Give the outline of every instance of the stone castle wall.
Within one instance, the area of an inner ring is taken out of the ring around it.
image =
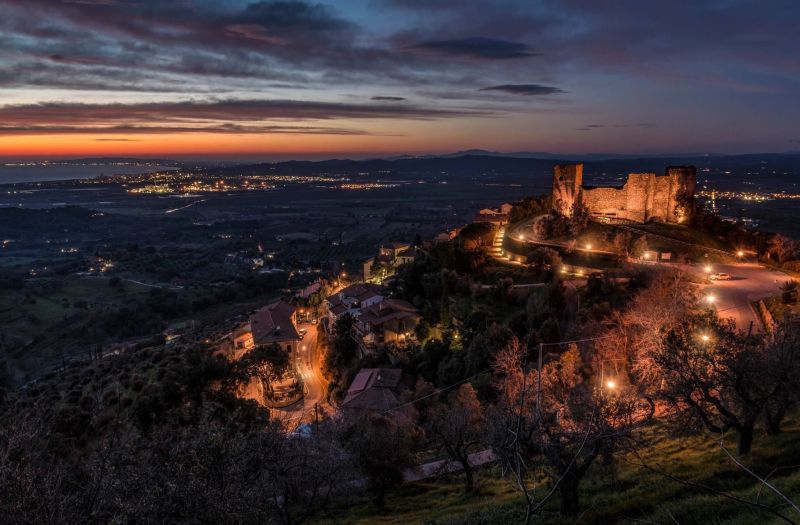
[[[665,175],[660,176],[653,173],[631,173],[623,187],[600,187],[594,188],[582,187],[583,164],[556,166],[553,187],[553,211],[567,218],[571,216],[575,205],[579,203],[587,207],[592,216],[627,220],[641,223],[651,221],[678,223],[688,220],[693,210],[693,199],[696,181],[696,172],[694,167],[669,167]]]

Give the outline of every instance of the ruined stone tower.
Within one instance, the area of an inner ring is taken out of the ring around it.
[[[574,204],[579,198],[582,188],[583,164],[570,164],[568,165],[556,165],[554,168],[555,173],[554,175],[552,197],[552,207],[554,211],[563,216],[567,217],[571,216]]]
[[[565,217],[571,217],[575,202],[580,202],[587,207],[592,216],[640,222],[654,221],[672,223],[682,223],[688,221],[694,211],[694,194],[696,182],[696,169],[692,166],[668,167],[665,175],[659,176],[654,173],[630,173],[623,187],[582,187],[583,164],[559,165],[555,167],[552,210]]]

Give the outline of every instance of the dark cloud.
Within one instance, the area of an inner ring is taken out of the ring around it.
[[[395,96],[374,96],[370,99],[376,101],[405,101],[406,99],[407,98]]]
[[[338,134],[363,134],[359,130],[313,125],[287,125],[286,122],[321,121],[339,119],[380,119],[385,118],[419,120],[485,115],[491,113],[473,110],[439,109],[410,105],[354,104],[288,100],[236,100],[189,101],[125,104],[48,103],[0,107],[0,134],[69,133],[164,133],[168,132],[274,133]]]
[[[555,87],[536,84],[502,84],[504,85],[499,85],[482,88],[478,91],[499,91],[516,95],[531,96],[558,94],[565,93],[562,89]]]
[[[633,124],[588,124],[582,127],[575,129],[582,131],[589,131],[602,128],[656,128],[658,125],[651,123],[637,123]]]
[[[427,53],[484,60],[501,60],[525,58],[537,56],[525,43],[479,37],[473,37],[449,40],[435,40],[421,42],[408,47],[411,49]]]
[[[256,124],[182,125],[177,123],[166,125],[67,125],[12,125],[0,124],[0,135],[36,135],[69,134],[81,135],[102,133],[109,134],[162,134],[185,133],[205,133],[241,135],[246,134],[291,134],[314,135],[367,135],[364,130],[330,127],[263,125]],[[138,141],[134,139],[95,139],[95,141],[109,141],[118,142]]]

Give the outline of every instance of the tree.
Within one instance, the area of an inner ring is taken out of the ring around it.
[[[241,371],[244,382],[254,377],[261,381],[264,391],[268,393],[272,392],[272,384],[282,378],[290,368],[289,357],[288,353],[274,343],[270,345],[258,345],[253,348],[244,354],[241,358],[236,361],[235,366]]]
[[[630,232],[624,230],[617,233],[614,237],[612,242],[615,252],[621,257],[627,258],[629,254],[629,247],[631,242],[632,236]]]
[[[793,279],[789,279],[782,284],[780,288],[782,292],[782,302],[786,304],[797,303],[798,287],[798,282]]]
[[[800,249],[796,241],[782,234],[776,234],[768,240],[768,254],[776,257],[778,263],[783,263],[789,260],[797,258],[798,252]]]
[[[647,416],[634,392],[620,385],[613,390],[604,388],[586,374],[587,364],[574,346],[543,367],[540,377],[535,370],[527,371],[527,349],[513,341],[494,359],[499,398],[489,415],[489,432],[495,452],[508,470],[513,473],[515,486],[522,491],[527,503],[526,524],[534,512],[538,511],[552,495],[558,492],[561,498],[561,515],[574,516],[580,511],[578,491],[580,483],[596,459],[601,456],[610,462],[618,448],[629,438],[634,427],[644,421]],[[528,488],[536,460],[542,461],[542,466],[552,481],[551,491],[540,501],[534,501]]]
[[[749,453],[752,445],[755,425],[768,403],[784,385],[764,380],[767,375],[766,355],[762,340],[737,333],[731,322],[720,322],[713,311],[688,317],[669,331],[664,346],[654,352],[652,360],[663,376],[658,394],[666,403],[674,420],[683,428],[699,425],[721,435],[732,429],[738,432],[738,451],[741,455]]]
[[[376,258],[373,262],[370,268],[370,275],[377,278],[381,282],[388,276],[391,269],[390,265],[383,261],[379,260]]]
[[[632,247],[631,252],[634,257],[642,258],[647,251],[649,251],[649,248],[646,235],[642,235],[637,237]]]
[[[480,450],[484,434],[483,428],[484,418],[483,409],[472,386],[465,383],[449,396],[447,404],[438,402],[428,409],[425,427],[427,433],[433,440],[439,450],[444,452],[450,460],[459,464],[464,474],[466,492],[471,492],[474,486],[473,475],[473,467],[469,460],[471,454]]]
[[[445,329],[449,327],[451,322],[451,316],[450,307],[448,274],[444,270],[441,275],[441,285],[440,308],[440,326]]]
[[[800,320],[792,317],[779,323],[773,335],[766,344],[765,355],[767,373],[763,379],[771,384],[782,385],[767,402],[764,408],[764,416],[767,434],[774,435],[780,433],[783,419],[800,401],[800,387],[796,379],[800,374]]]
[[[557,274],[563,263],[561,258],[558,252],[550,248],[544,247],[537,247],[529,251],[526,256],[529,267],[536,275],[547,275],[551,278]]]
[[[386,494],[392,489],[402,484],[404,470],[416,464],[415,445],[420,436],[418,429],[403,413],[395,412],[388,415],[372,413],[354,423],[345,433],[344,440],[351,453],[356,467],[366,479],[367,491],[372,494],[374,503],[378,506],[383,506]]]
[[[575,201],[573,204],[569,221],[569,232],[575,237],[585,230],[590,220],[590,212],[588,207],[581,201]]]
[[[497,229],[495,225],[490,222],[476,222],[468,225],[461,230],[459,235],[464,244],[465,249],[483,248],[491,246]]]

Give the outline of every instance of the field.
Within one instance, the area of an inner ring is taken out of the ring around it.
[[[559,525],[570,523],[721,523],[743,525],[786,523],[779,518],[767,512],[704,489],[700,485],[743,499],[769,505],[784,505],[778,509],[786,515],[793,513],[778,496],[734,464],[711,436],[667,437],[666,428],[654,427],[643,432],[643,436],[652,447],[640,457],[630,453],[614,467],[595,463],[581,486],[582,514],[570,520],[558,517],[558,495],[550,500],[539,517],[534,517],[532,522]],[[474,495],[465,496],[461,479],[455,474],[447,478],[409,485],[388,497],[384,508],[376,508],[371,502],[365,501],[335,509],[324,523],[342,523],[399,525],[408,524],[495,524],[522,523],[524,516],[523,498],[500,473],[496,466],[482,470],[476,485],[479,489]],[[800,426],[795,419],[781,436],[759,437],[750,456],[743,460],[745,465],[796,501],[800,495]],[[549,491],[549,483],[542,483],[535,489],[535,498],[541,498]],[[696,485],[692,486],[668,478],[665,474]],[[641,466],[642,461],[656,472]]]

